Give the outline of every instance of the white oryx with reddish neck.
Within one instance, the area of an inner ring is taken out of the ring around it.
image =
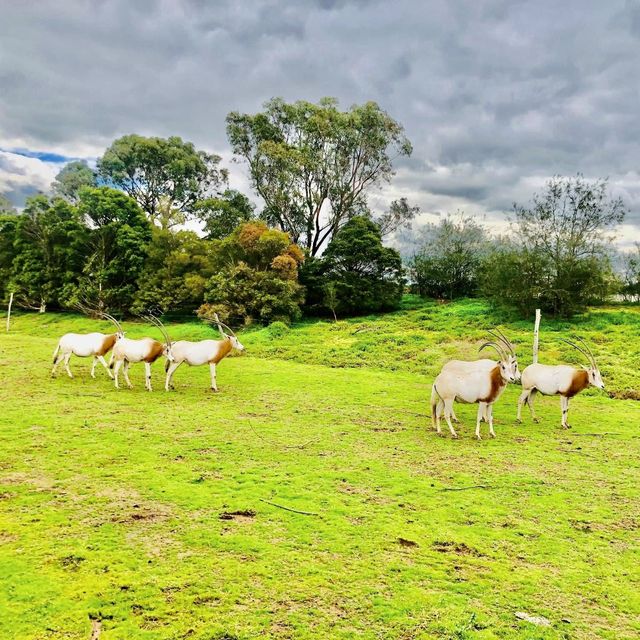
[[[112,322],[116,328],[116,332],[112,334],[107,334],[96,332],[85,334],[68,333],[61,337],[53,355],[53,367],[51,373],[52,377],[55,377],[57,367],[60,361],[64,361],[64,366],[69,377],[74,378],[69,366],[70,359],[72,355],[79,357],[93,357],[91,372],[91,377],[95,379],[95,368],[98,361],[102,364],[110,377],[113,377],[104,357],[124,335],[123,329],[114,317],[104,312],[95,312]],[[81,307],[82,312],[92,311]]]
[[[453,410],[453,405],[456,400],[465,403],[478,403],[477,417],[475,435],[480,440],[480,423],[483,418],[489,423],[489,434],[494,437],[492,410],[493,404],[501,395],[508,382],[515,382],[514,367],[508,356],[496,343],[489,342],[482,345],[480,349],[491,346],[500,354],[500,360],[487,370],[479,368],[466,370],[456,369],[442,371],[436,378],[432,387],[431,404],[432,423],[438,434],[441,434],[440,419],[443,412],[453,438],[457,437],[451,421]]]
[[[130,363],[144,362],[145,368],[145,387],[148,391],[152,391],[151,380],[151,364],[164,355],[169,361],[173,361],[171,341],[161,321],[153,315],[141,316],[156,326],[161,332],[165,340],[164,344],[152,338],[133,339],[123,338],[116,343],[109,366],[114,370],[115,387],[119,389],[119,371],[122,366],[125,381],[128,387],[133,388],[128,375],[128,370]]]
[[[526,367],[522,374],[522,384],[523,390],[518,401],[517,420],[521,423],[522,404],[528,404],[534,422],[539,422],[534,412],[533,401],[537,392],[546,395],[560,395],[560,400],[562,415],[561,428],[570,428],[568,421],[569,400],[590,385],[604,391],[605,387],[602,377],[590,348],[580,337],[576,338],[585,346],[585,349],[567,340],[562,340],[587,357],[589,361],[589,367],[577,368],[565,365],[546,365],[535,363]]]
[[[510,340],[504,335],[500,329],[496,328],[495,332],[491,330],[487,332],[496,339],[496,343],[485,343],[480,349],[498,344],[500,347],[500,357],[506,359],[513,371],[514,378],[514,382],[520,382],[521,376],[514,347]],[[491,359],[482,359],[474,361],[451,360],[443,366],[442,371],[459,371],[466,372],[479,370],[480,371],[489,371],[494,368],[499,363]],[[483,419],[488,423],[488,417],[486,414],[486,403],[481,403],[483,411]],[[451,417],[454,422],[458,423],[459,421],[452,407]],[[508,351],[508,353],[504,351],[505,347]]]
[[[166,363],[165,368],[166,373],[165,390],[169,391],[172,386],[172,377],[177,368],[183,363],[192,366],[198,366],[209,364],[211,376],[211,390],[217,393],[216,374],[216,365],[235,349],[243,352],[244,348],[233,331],[225,324],[221,322],[216,314],[214,318],[223,340],[205,340],[197,342],[185,341],[178,341],[172,344],[172,350],[173,360]],[[227,329],[229,335],[224,332],[223,327]]]

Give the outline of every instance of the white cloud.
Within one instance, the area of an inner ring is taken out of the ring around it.
[[[49,151],[75,157],[97,157],[114,138],[131,132],[158,136],[178,135],[229,159],[224,120],[230,110],[254,112],[270,97],[316,100],[325,95],[337,96],[343,106],[374,99],[403,124],[414,145],[414,157],[399,164],[395,182],[372,196],[373,207],[383,210],[392,198],[405,196],[433,214],[463,208],[501,229],[513,201],[525,202],[554,174],[610,177],[611,190],[623,196],[631,212],[623,236],[640,235],[640,131],[637,126],[637,88],[640,84],[639,5],[635,0],[586,0],[515,2],[508,0],[401,0],[391,3],[363,0],[305,0],[297,3],[268,0],[206,2],[202,0],[68,1],[55,3],[4,2],[0,32],[0,147]],[[230,164],[232,185],[249,191],[245,166]],[[33,165],[34,185],[41,185],[48,168]],[[25,184],[20,174],[2,184]]]

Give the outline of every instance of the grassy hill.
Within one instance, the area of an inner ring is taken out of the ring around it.
[[[491,639],[636,638],[640,632],[639,469],[640,403],[590,391],[571,401],[572,431],[560,431],[558,398],[537,399],[542,424],[514,425],[517,386],[508,389],[495,408],[497,439],[473,440],[475,407],[459,406],[461,439],[438,438],[430,429],[427,404],[432,378],[447,357],[474,357],[486,328],[498,324],[517,344],[523,366],[531,360],[531,324],[498,316],[478,300],[440,306],[409,298],[400,312],[339,322],[308,321],[288,329],[278,326],[241,332],[247,355],[226,359],[218,369],[219,394],[209,393],[207,368],[178,369],[173,394],[162,391],[162,366],[154,365],[154,393],[144,392],[141,366],[132,366],[133,390],[116,391],[102,369],[92,381],[87,360],[71,360],[76,379],[48,378],[55,339],[65,331],[86,331],[108,326],[73,314],[16,315],[10,335],[0,335],[0,403],[0,638],[89,638],[94,620],[99,621],[101,639],[396,638]],[[593,310],[572,324],[542,320],[541,361],[581,361],[559,338],[575,332],[591,343],[610,391],[621,397],[638,391],[640,309],[630,307]],[[193,322],[170,326],[173,339],[211,337],[212,329]],[[128,336],[156,335],[154,329],[127,321]],[[540,626],[516,617],[517,612],[547,618],[550,626]]]

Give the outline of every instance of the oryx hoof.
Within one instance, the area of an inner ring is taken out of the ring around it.
[[[458,434],[454,432],[455,433],[450,434],[452,435],[452,438],[457,439],[458,439]]]
[[[539,424],[540,423],[540,419],[536,417],[535,418],[534,416],[533,421],[535,424]]]
[[[490,435],[492,438],[496,438],[496,434],[494,433],[490,433]]]
[[[480,434],[476,434],[476,439],[480,441],[481,439],[482,441],[482,438]]]

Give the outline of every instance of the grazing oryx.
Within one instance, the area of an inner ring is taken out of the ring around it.
[[[105,334],[96,332],[87,334],[68,333],[61,338],[53,354],[53,366],[51,374],[54,378],[59,361],[64,360],[64,366],[69,377],[74,378],[69,366],[69,362],[72,355],[80,357],[93,357],[91,372],[91,377],[95,379],[95,368],[98,361],[102,364],[111,378],[113,377],[104,356],[112,349],[117,342],[123,339],[124,333],[118,321],[112,316],[103,312],[98,312],[101,316],[111,321],[115,326],[117,331],[112,334]]]
[[[216,374],[216,365],[234,349],[244,351],[244,346],[240,343],[235,334],[227,325],[220,322],[217,313],[214,317],[223,340],[205,340],[197,342],[183,341],[178,341],[172,344],[173,361],[166,361],[165,367],[166,375],[165,390],[169,391],[172,386],[172,377],[177,368],[184,362],[190,366],[197,366],[209,364],[211,376],[211,390],[217,393]],[[224,332],[223,327],[229,331],[230,335]]]
[[[119,340],[114,347],[109,366],[112,370],[115,364],[114,376],[116,388],[120,388],[118,379],[120,367],[122,367],[125,380],[129,388],[133,387],[128,375],[128,370],[130,363],[144,362],[145,368],[145,387],[148,391],[152,391],[151,380],[151,364],[163,355],[170,361],[173,361],[171,341],[163,325],[159,319],[150,314],[143,317],[161,330],[165,340],[164,344],[152,338],[144,338],[135,340],[126,338]]]
[[[480,359],[482,360],[470,361],[452,360],[448,362],[443,366],[442,371],[459,371],[463,372],[479,370],[488,371],[492,369],[499,363],[494,360],[490,359]],[[490,331],[487,332],[499,341],[509,352],[507,356],[509,364],[513,369],[515,383],[521,381],[521,374],[518,367],[517,359],[514,347],[510,340],[496,327],[496,332]],[[488,423],[488,417],[486,414],[486,404],[482,402],[483,410],[483,419]],[[451,417],[454,422],[460,423],[452,407],[451,413]],[[481,349],[491,344],[485,343]]]
[[[576,349],[589,359],[590,366],[579,369],[570,366],[562,365],[553,366],[534,363],[525,368],[522,374],[522,384],[523,390],[518,401],[517,421],[521,422],[521,414],[523,403],[528,404],[534,422],[539,422],[534,411],[533,402],[536,392],[546,395],[560,395],[560,399],[562,415],[561,426],[565,428],[571,428],[567,421],[568,416],[569,400],[590,385],[603,390],[605,386],[594,357],[590,349],[582,339],[577,337],[587,350],[567,340],[562,340]]]
[[[458,369],[450,370],[443,370],[436,378],[432,387],[431,404],[432,424],[440,435],[440,418],[443,412],[453,437],[457,437],[451,421],[453,404],[456,400],[466,403],[479,403],[478,408],[475,435],[480,440],[480,423],[483,417],[488,421],[490,436],[495,437],[493,427],[492,406],[502,393],[508,382],[515,382],[514,366],[509,357],[498,344],[491,342],[483,344],[481,349],[487,346],[492,346],[500,354],[500,360],[490,369],[476,369],[464,371]]]

